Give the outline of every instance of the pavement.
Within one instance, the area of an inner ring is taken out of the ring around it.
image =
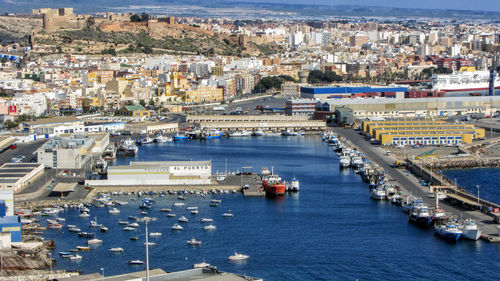
[[[389,178],[397,182],[400,187],[410,193],[421,198],[428,206],[435,206],[435,198],[431,198],[427,188],[420,185],[419,179],[408,171],[391,167],[396,159],[391,156],[385,155],[386,150],[383,146],[377,145],[372,145],[360,134],[352,129],[334,127],[333,129],[338,135],[346,138],[370,159],[384,169]],[[439,203],[439,207],[443,209],[449,214],[459,217],[469,217],[475,219],[485,234],[498,234],[499,232],[491,217],[481,212],[468,210],[441,200]]]

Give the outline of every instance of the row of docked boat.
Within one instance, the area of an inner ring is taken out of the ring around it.
[[[436,203],[435,207],[431,209],[423,202],[422,198],[410,195],[404,196],[399,188],[389,184],[383,169],[379,167],[362,154],[352,145],[347,141],[341,141],[334,133],[325,133],[322,139],[326,142],[338,153],[340,161],[340,168],[352,167],[356,173],[361,174],[364,181],[369,183],[370,197],[376,200],[383,200],[388,199],[393,204],[401,206],[403,211],[407,213],[409,222],[423,228],[428,228],[434,225],[434,230],[437,236],[449,240],[457,241],[460,237],[472,240],[478,240],[481,236],[481,232],[474,220],[468,219],[461,221],[449,218],[444,210],[439,208],[439,199],[444,197],[435,195]]]

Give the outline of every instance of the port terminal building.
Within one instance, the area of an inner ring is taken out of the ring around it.
[[[481,139],[485,137],[485,128],[475,128],[472,124],[455,124],[447,123],[443,120],[403,120],[381,121],[363,121],[361,127],[365,133],[378,141],[381,145],[458,145],[464,143],[468,144],[473,142],[473,140]]]
[[[84,183],[91,186],[131,186],[138,185],[145,186],[157,185],[155,186],[170,185],[208,185],[212,183],[211,179],[212,169],[211,161],[152,161],[150,162],[132,162],[128,165],[112,166],[108,166],[108,178],[104,180],[88,180]]]
[[[276,131],[289,129],[298,130],[319,130],[326,129],[326,122],[319,120],[308,120],[311,118],[306,115],[296,115],[292,116],[280,115],[188,115],[186,118],[186,122],[199,124],[201,129],[237,130],[254,130],[259,129]]]

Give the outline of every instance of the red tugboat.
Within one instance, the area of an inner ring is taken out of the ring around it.
[[[281,181],[281,178],[277,175],[271,174],[269,175],[264,177],[263,180],[263,186],[265,190],[266,194],[266,196],[274,197],[279,196],[281,196],[285,194],[286,190],[285,184]]]

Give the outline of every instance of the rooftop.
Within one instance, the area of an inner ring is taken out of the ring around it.
[[[147,110],[141,105],[127,105],[125,106],[128,111],[140,111]]]
[[[76,122],[81,122],[83,121],[73,116],[66,116],[64,117],[60,117],[46,118],[35,120],[37,121],[24,122],[25,125],[32,126],[45,125],[61,123]]]

